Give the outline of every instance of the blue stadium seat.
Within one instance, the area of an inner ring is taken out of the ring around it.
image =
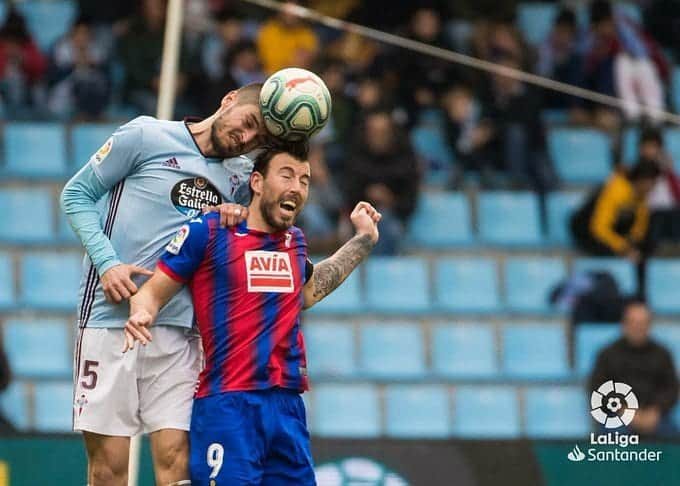
[[[324,377],[352,376],[356,371],[354,345],[354,333],[353,324],[333,321],[321,322],[316,320],[312,322],[306,321],[304,328],[305,345],[307,353],[307,367],[311,378]]]
[[[637,284],[636,273],[633,264],[627,260],[618,258],[577,258],[573,264],[573,272],[598,271],[604,271],[608,272],[614,277],[618,284],[620,291],[626,294],[634,294],[637,289]]]
[[[370,310],[387,313],[400,313],[423,312],[430,309],[430,305],[428,289],[428,269],[426,260],[418,257],[371,257],[365,265],[367,303]]]
[[[678,282],[680,282],[680,260],[654,259],[648,263],[647,279],[647,296],[651,306],[656,312],[665,313],[680,313],[680,300],[678,292]]]
[[[65,0],[44,1],[38,0],[26,0],[16,4],[21,13],[25,16],[28,28],[43,52],[47,52],[57,40],[69,31],[72,24],[76,18],[76,2]]]
[[[454,246],[471,244],[474,240],[472,232],[469,207],[467,198],[463,193],[443,192],[432,193],[424,192],[419,198],[416,210],[410,221],[409,228],[409,238],[416,246],[436,249],[447,248]]]
[[[389,323],[379,322],[375,323],[362,324],[360,332],[360,346],[359,361],[360,371],[373,378],[391,379],[420,378],[426,374],[425,355],[425,344],[420,325],[409,323]]]
[[[620,326],[616,323],[582,323],[575,327],[575,371],[579,377],[586,377],[592,372],[598,353],[606,346],[613,342],[621,336]]]
[[[479,220],[479,235],[482,242],[487,244],[503,246],[535,246],[542,243],[540,224],[538,199],[535,194],[527,192],[498,191],[482,193],[479,198],[478,212]]]
[[[673,109],[674,107],[675,112],[680,112],[680,66],[676,66],[673,70],[672,75],[672,85],[671,90]],[[676,165],[678,163],[677,158],[675,161]]]
[[[616,2],[615,7],[617,13],[622,14],[629,18],[631,20],[638,24],[643,24],[643,17],[640,5],[636,4],[633,0],[628,2]]]
[[[445,186],[450,180],[454,159],[454,155],[448,142],[444,127],[443,115],[436,110],[423,110],[416,125],[410,132],[410,141],[416,155],[424,164],[424,183],[429,186]]]
[[[75,311],[77,303],[82,261],[81,257],[77,254],[71,253],[28,253],[23,256],[21,266],[21,287],[20,304],[38,309],[53,309]]]
[[[628,127],[623,131],[621,153],[622,151],[622,162],[629,166],[634,164],[638,158],[638,148],[640,133],[639,129],[636,127]]]
[[[379,402],[378,393],[375,387],[365,384],[339,385],[323,384],[315,387],[313,394],[313,420],[312,427],[316,435],[324,437],[370,438],[379,436],[381,432]]]
[[[348,277],[340,286],[325,298],[305,312],[313,314],[321,313],[342,314],[347,314],[358,313],[364,308],[360,283],[361,277],[360,275],[361,269],[358,269],[351,273]],[[320,260],[311,260],[316,263]]]
[[[23,187],[25,188],[0,188],[0,206],[3,211],[3,223],[0,229],[0,241],[7,243],[22,244],[53,242],[53,206],[54,198],[48,189]]]
[[[560,179],[567,183],[596,183],[604,181],[610,174],[612,166],[612,157],[609,139],[604,133],[591,129],[560,128],[551,130],[548,135],[548,149]]]
[[[552,311],[549,302],[549,297],[553,288],[565,278],[567,274],[565,264],[561,258],[536,257],[512,258],[505,261],[505,299],[507,309],[512,312],[527,313],[548,313]]]
[[[445,387],[441,386],[413,385],[394,385],[387,388],[385,395],[386,403],[385,419],[387,436],[398,438],[447,438],[451,433],[450,395]]]
[[[23,122],[21,123],[9,123],[5,126],[4,141],[4,150],[5,170],[8,175],[23,176],[33,178],[64,178],[68,173],[66,158],[65,131],[61,124],[53,123],[35,123]]]
[[[94,153],[101,147],[117,128],[116,124],[80,124],[73,127],[71,131],[72,157],[72,167],[79,168],[86,164]]]
[[[506,376],[510,378],[527,380],[558,379],[566,378],[569,373],[567,355],[567,342],[563,325],[550,323],[526,323],[506,325],[503,329],[503,350],[502,354],[503,370]]]
[[[478,379],[494,377],[498,372],[497,355],[494,328],[489,324],[479,324],[475,323],[455,324],[439,323],[433,326],[431,339],[432,365],[433,372],[440,376],[455,379]]]
[[[572,215],[583,203],[587,195],[585,192],[565,191],[558,191],[548,194],[546,206],[548,233],[548,238],[551,244],[567,247],[570,246],[572,241],[570,229],[570,220]]]
[[[663,133],[664,142],[665,148],[672,158],[674,163],[674,167],[676,172],[680,171],[680,129],[676,128],[666,128]]]
[[[547,38],[551,31],[556,17],[558,13],[558,5],[548,3],[524,2],[518,5],[516,11],[517,17],[517,26],[526,40],[533,45],[538,45]]]
[[[4,323],[4,342],[12,370],[18,377],[41,378],[69,377],[72,372],[72,354],[70,350],[71,339],[69,333],[70,327],[65,320],[54,319],[28,320],[10,319]]]
[[[5,309],[13,306],[15,302],[14,277],[14,272],[13,263],[11,257],[8,253],[0,252],[0,275],[2,275],[2,279],[0,279],[0,309]]]
[[[11,422],[12,425],[19,430],[24,430],[28,429],[30,424],[28,403],[25,385],[23,382],[13,381],[6,390],[0,393],[0,409],[4,417]]]
[[[680,374],[680,326],[677,322],[675,323],[661,324],[653,325],[652,330],[652,334],[653,338],[666,347],[671,353],[673,357],[676,369]]]
[[[497,311],[500,307],[498,276],[494,259],[480,258],[475,259],[459,258],[442,258],[435,261],[435,288],[437,307],[442,310],[463,313],[488,313]]]
[[[485,438],[494,439],[505,439],[516,438],[520,436],[520,419],[518,399],[516,390],[512,387],[502,386],[459,386],[455,392],[455,399],[453,429],[453,434],[459,437],[481,439]]]
[[[525,433],[528,437],[542,439],[575,438],[580,439],[588,434],[590,427],[590,421],[588,412],[589,408],[586,391],[579,387],[571,386],[547,386],[543,387],[531,387],[525,391]]]
[[[68,382],[55,382],[37,383],[35,386],[34,403],[35,411],[35,429],[39,432],[44,432],[65,433],[72,432],[72,423],[74,408],[74,404],[73,385],[69,380]]]

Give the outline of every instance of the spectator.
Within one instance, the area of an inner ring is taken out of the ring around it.
[[[32,38],[28,30],[24,19],[15,8],[10,8],[4,24],[0,29],[0,105],[4,105],[10,112],[40,105],[40,82],[47,69],[47,61]]]
[[[119,56],[125,71],[124,92],[124,100],[143,112],[148,114],[155,113],[160,79],[161,59],[164,35],[166,4],[165,0],[142,0],[141,5],[141,11],[139,15],[133,18],[127,32],[119,39]],[[186,81],[186,76],[183,69],[186,59],[181,55],[180,64],[180,71],[177,78],[177,90],[178,96],[182,94]]]
[[[649,308],[643,301],[633,300],[625,306],[622,324],[622,337],[600,351],[590,378],[590,389],[596,390],[604,383],[611,380],[628,384],[637,398],[639,406],[630,425],[631,432],[643,435],[669,435],[675,432],[669,413],[678,400],[679,386],[676,371],[671,354],[666,348],[650,338],[650,330],[652,318]]]
[[[553,187],[556,180],[547,156],[543,129],[540,117],[541,97],[535,89],[512,78],[496,74],[492,76],[490,88],[485,97],[483,110],[485,119],[490,125],[493,136],[491,142],[493,150],[493,159],[509,174],[509,181],[512,186],[518,188],[530,187],[542,194]],[[518,59],[504,55],[495,59],[502,66],[517,69],[522,68]]]
[[[573,85],[578,85],[582,83],[581,76],[582,60],[577,48],[577,34],[578,30],[576,16],[571,9],[563,8],[557,16],[551,33],[539,48],[537,68],[537,73],[542,76]],[[546,107],[556,109],[567,109],[573,106],[575,98],[553,91],[547,91],[545,101]]]
[[[653,110],[646,110],[644,114],[652,120],[659,119],[653,109],[665,109],[663,81],[669,78],[669,68],[656,43],[632,21],[623,15],[614,12],[609,0],[595,0],[590,6],[590,17],[592,33],[589,51],[586,56],[585,71],[585,80],[587,87],[603,93],[622,98],[624,103],[623,111],[626,119],[635,122],[639,121],[643,114],[637,103],[649,106]]]
[[[101,45],[94,41],[90,24],[83,19],[79,19],[68,34],[58,41],[51,54],[49,76],[50,89],[48,101],[50,112],[63,116],[72,114],[81,119],[96,119],[100,118],[109,100],[110,84],[108,77],[108,53]]]
[[[675,171],[672,158],[664,149],[662,135],[658,129],[650,127],[644,130],[641,135],[638,147],[638,155],[640,160],[658,164],[661,170],[661,174],[650,194],[648,200],[651,213],[650,220],[650,228],[651,240],[655,242],[668,241],[680,242],[680,179]]]
[[[11,371],[2,340],[2,336],[0,336],[0,393],[6,390],[11,380]],[[0,413],[0,436],[14,431],[15,429],[13,425]]]
[[[385,111],[375,111],[366,115],[354,155],[349,156],[345,168],[345,193],[348,203],[353,205],[355,201],[364,200],[372,203],[382,214],[380,242],[373,251],[379,254],[393,255],[397,253],[405,230],[405,226],[414,209],[418,193],[419,176],[415,159],[406,137],[399,133],[389,113]]]
[[[226,75],[225,62],[228,53],[232,47],[242,41],[244,28],[242,20],[229,10],[223,10],[217,14],[215,27],[209,32],[205,34],[200,42],[200,52],[202,68],[202,72],[212,81],[216,81],[221,79]]]
[[[258,51],[266,73],[271,74],[285,67],[292,67],[309,68],[313,63],[319,48],[317,38],[313,30],[302,22],[299,17],[295,15],[288,9],[284,8],[278,15],[267,20],[262,26],[257,39]],[[288,7],[300,2],[287,2]]]

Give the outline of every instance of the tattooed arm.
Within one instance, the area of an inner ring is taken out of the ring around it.
[[[303,290],[304,298],[304,309],[309,308],[324,298],[339,286],[370,252],[377,242],[379,237],[377,224],[382,216],[371,205],[365,202],[359,202],[353,211],[350,218],[356,230],[356,235],[346,243],[330,257],[315,265],[313,274],[306,284]]]

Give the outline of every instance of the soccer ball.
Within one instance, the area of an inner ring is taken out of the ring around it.
[[[286,68],[275,73],[266,80],[260,92],[260,106],[267,129],[275,137],[290,141],[298,141],[312,136],[323,128],[328,120],[331,110],[331,96],[324,82],[315,74],[307,70],[296,68]]]

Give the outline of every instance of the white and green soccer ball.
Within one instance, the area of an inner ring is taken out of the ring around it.
[[[324,82],[315,74],[307,70],[298,68],[286,68],[271,75],[264,83],[260,93],[260,105],[266,127],[271,134],[278,138],[291,141],[296,141],[311,137],[325,126],[329,118],[331,110],[331,96]]]
[[[396,473],[391,471],[379,463],[369,459],[361,457],[350,457],[333,462],[321,464],[315,468],[316,481],[318,486],[409,486],[407,481],[401,477]]]

